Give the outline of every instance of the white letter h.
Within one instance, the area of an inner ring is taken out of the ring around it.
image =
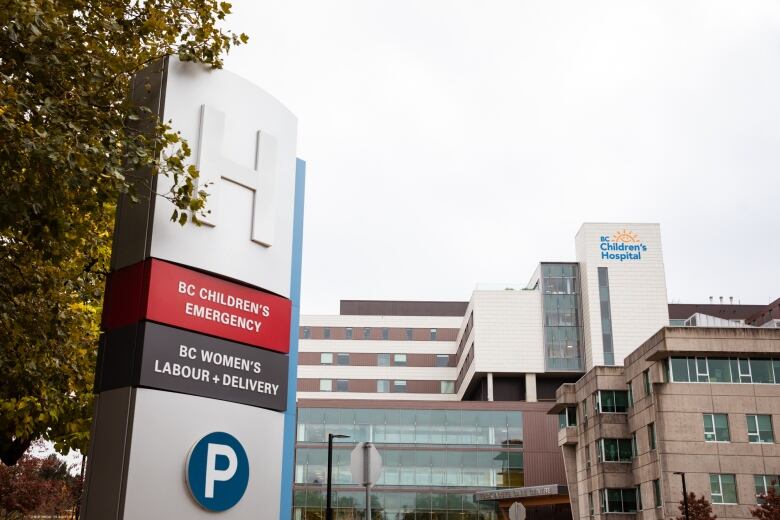
[[[275,205],[275,186],[277,143],[275,138],[266,132],[257,131],[254,169],[247,168],[224,156],[222,150],[225,126],[225,113],[203,104],[201,110],[199,142],[197,156],[197,166],[200,172],[200,187],[209,182],[211,185],[205,188],[208,193],[207,208],[211,213],[205,218],[201,219],[205,224],[213,226],[218,224],[221,200],[221,180],[227,180],[253,191],[253,198],[251,240],[266,247],[271,247],[274,237]]]

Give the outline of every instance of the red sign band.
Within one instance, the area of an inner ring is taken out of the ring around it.
[[[151,259],[122,269],[111,274],[107,283],[103,319],[103,329],[110,330],[146,319],[284,353],[288,353],[291,316],[291,302],[287,299],[155,259]]]

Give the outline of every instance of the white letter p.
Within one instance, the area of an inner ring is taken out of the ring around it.
[[[233,448],[227,445],[209,443],[207,447],[207,457],[205,481],[205,498],[214,498],[214,483],[217,481],[228,481],[234,476],[237,470],[237,456]],[[227,457],[228,461],[227,469],[221,470],[216,470],[216,460],[218,455]]]

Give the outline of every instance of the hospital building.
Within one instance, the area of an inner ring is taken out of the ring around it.
[[[582,427],[582,411],[567,411],[580,405],[580,386],[600,370],[623,372],[625,359],[635,360],[637,350],[672,324],[691,330],[710,320],[743,331],[753,331],[760,320],[765,333],[779,335],[767,325],[774,323],[774,307],[715,303],[698,305],[668,304],[660,225],[643,223],[585,223],[574,236],[574,259],[540,262],[524,287],[476,288],[467,302],[342,300],[339,315],[301,315],[298,369],[298,422],[294,495],[294,519],[324,518],[327,433],[349,435],[334,447],[334,518],[364,518],[365,490],[351,479],[348,457],[356,441],[375,442],[383,458],[383,473],[371,492],[373,519],[505,519],[510,504],[522,502],[529,518],[567,519],[598,514],[599,491],[612,488],[584,472],[583,440],[572,441]],[[561,428],[561,412],[572,414],[571,424]],[[598,434],[588,433],[592,450]]]

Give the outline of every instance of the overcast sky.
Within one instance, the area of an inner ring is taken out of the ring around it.
[[[540,260],[574,260],[574,235],[583,221],[661,222],[669,301],[706,302],[708,296],[732,296],[744,303],[763,303],[780,296],[778,214],[780,191],[780,3],[774,1],[564,1],[342,0],[276,1],[236,0],[229,26],[249,34],[251,43],[230,53],[225,67],[254,81],[289,107],[299,119],[299,156],[307,161],[302,311],[308,314],[338,312],[338,299],[403,299],[466,300],[479,283],[525,283]]]

